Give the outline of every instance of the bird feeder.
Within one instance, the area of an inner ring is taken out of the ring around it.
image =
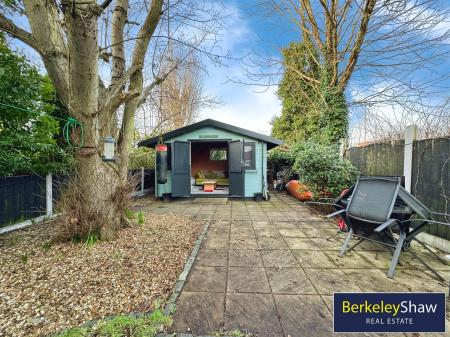
[[[115,146],[116,142],[114,138],[110,136],[107,136],[104,140],[104,147],[102,159],[105,161],[114,161],[116,160],[115,153]]]

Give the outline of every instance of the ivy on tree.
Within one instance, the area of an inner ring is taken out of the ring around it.
[[[333,143],[347,136],[348,126],[348,111],[344,93],[341,87],[333,85],[326,64],[322,65],[317,61],[320,57],[311,44],[307,45],[307,42],[293,42],[282,50],[284,73],[277,93],[282,103],[282,109],[281,116],[272,119],[272,135],[284,140],[289,144],[301,141],[307,141],[311,140],[321,143]]]

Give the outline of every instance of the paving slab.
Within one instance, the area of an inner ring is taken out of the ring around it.
[[[228,250],[224,249],[225,250],[215,250],[201,249],[198,254],[194,265],[201,266],[220,267],[224,267],[227,265],[228,255]]]
[[[190,272],[184,287],[185,290],[190,292],[194,291],[203,292],[225,292],[226,288],[226,284],[227,272],[226,268],[222,267],[209,267],[194,265]]]
[[[229,256],[228,265],[236,267],[236,266],[241,267],[247,266],[250,267],[262,267],[263,265],[260,252],[259,250],[247,249],[241,250],[229,250]]]
[[[276,249],[274,250],[261,250],[261,255],[263,263],[265,267],[300,267],[298,262],[290,250],[284,250]]]
[[[271,288],[273,294],[318,294],[313,285],[304,271],[300,268],[267,268],[266,270]]]
[[[259,336],[272,337],[282,337],[283,334],[280,322],[277,315],[277,311],[271,294],[243,294],[235,293],[233,294],[227,294],[226,300],[225,323],[225,330],[230,331],[237,329],[241,330],[245,329]]]
[[[259,236],[257,239],[259,248],[262,249],[288,249],[288,247],[286,243],[282,238],[276,237],[271,237]]]
[[[290,250],[294,255],[299,263],[300,263],[302,267],[307,268],[329,268],[333,269],[337,267],[337,266],[333,261],[328,255],[327,252],[320,251],[314,250],[294,250]],[[337,254],[337,252],[332,252],[332,254]]]
[[[224,326],[224,295],[219,293],[203,292],[205,293],[183,291],[180,296],[174,316],[174,323],[171,329],[174,332],[190,332],[196,335],[207,335],[210,331],[217,330]]]
[[[270,293],[271,291],[267,277],[265,269],[261,267],[229,267],[228,272],[228,279],[227,290],[228,292],[261,293]]]
[[[220,205],[200,202],[183,201],[179,206],[177,201],[170,204],[154,203],[151,209],[161,213],[181,212],[210,220],[210,226],[177,303],[172,331],[185,336],[204,336],[213,332],[238,329],[248,331],[259,337],[287,337],[332,336],[332,293],[343,291],[403,291],[448,292],[448,285],[441,282],[408,254],[402,254],[395,279],[389,279],[386,275],[392,256],[386,248],[366,241],[340,259],[338,253],[346,234],[337,232],[336,224],[314,214],[302,204],[283,194],[275,194],[270,201],[262,202],[230,200]],[[419,245],[413,245],[413,249],[443,274],[446,278],[450,280],[450,267],[432,259]],[[352,337],[369,336],[387,336],[383,334],[352,334]],[[402,334],[398,336],[418,337],[422,335]],[[450,302],[448,317],[450,321]]]
[[[288,245],[289,249],[301,249],[316,250],[320,250],[318,246],[311,240],[308,238],[285,238],[286,244]]]
[[[316,295],[274,295],[275,301],[285,336],[312,336],[327,337],[332,336],[332,316],[324,302],[320,296]]]

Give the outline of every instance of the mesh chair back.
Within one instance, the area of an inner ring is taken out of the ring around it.
[[[347,214],[351,217],[375,223],[381,223],[390,218],[398,192],[400,184],[400,179],[396,177],[360,177],[358,180],[347,208]]]

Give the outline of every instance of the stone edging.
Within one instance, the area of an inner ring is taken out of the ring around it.
[[[186,262],[183,270],[179,276],[174,288],[173,292],[167,302],[164,308],[164,314],[170,316],[168,315],[172,315],[176,308],[176,302],[183,288],[186,281],[188,275],[191,269],[199,251],[202,243],[206,235],[208,229],[210,225],[210,219],[204,225],[202,231],[197,239],[191,254]]]

